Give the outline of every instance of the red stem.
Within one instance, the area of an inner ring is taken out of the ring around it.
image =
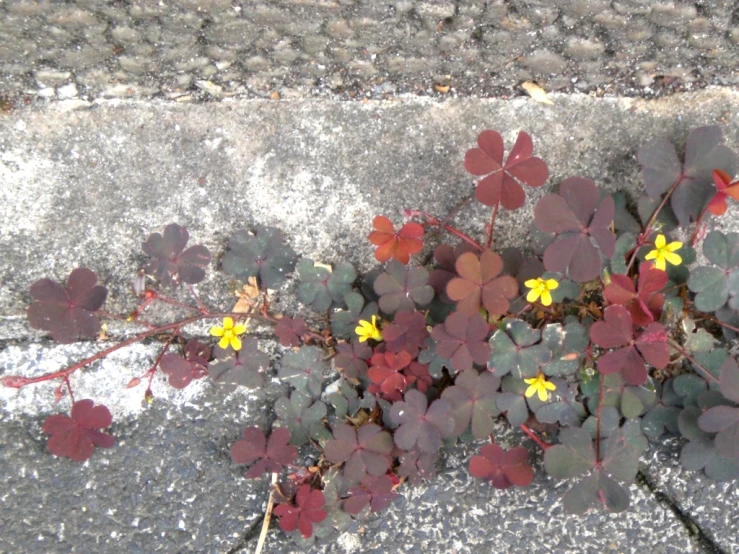
[[[483,246],[468,235],[452,226],[442,222],[436,218],[425,212],[416,210],[406,210],[407,216],[414,216],[425,217],[427,226],[428,225],[441,227],[451,234],[470,244],[477,249],[481,251],[486,250]]]
[[[666,193],[661,202],[648,221],[643,232],[639,235],[639,240],[635,248],[628,264],[626,273],[628,274],[636,258],[639,248],[644,244],[644,240],[648,237],[651,231],[651,228],[659,214],[666,204],[666,203],[678,185],[686,176],[681,173],[681,174]]]
[[[190,284],[188,282],[187,286],[190,292],[195,299],[198,305],[201,312],[202,313],[207,313],[207,310],[204,304],[197,293],[195,292],[194,287]]]
[[[520,429],[539,446],[542,450],[546,451],[548,449],[552,447],[552,445],[544,442],[525,424],[521,424]]]
[[[173,330],[154,363],[147,373],[148,373],[149,377],[149,381],[147,389],[150,389],[156,370],[160,363],[163,356],[167,351],[172,342],[179,333],[181,329],[178,327]]]
[[[718,325],[722,326],[735,332],[739,333],[739,328],[737,327],[721,321],[713,316],[699,312],[694,310],[690,310],[693,315],[697,315],[701,319],[710,321]]]
[[[670,346],[691,362],[697,367],[707,380],[711,380],[718,384],[719,379],[717,378],[691,356],[682,348],[671,340],[668,340]]]
[[[494,226],[500,203],[498,201],[495,205],[492,215],[488,237],[487,242],[487,248],[489,249],[492,247],[494,231]]]
[[[73,406],[75,402],[73,392],[68,377],[64,377],[64,384],[65,382],[69,395]]]
[[[691,236],[690,243],[693,248],[696,243],[698,233],[700,229],[700,226],[705,215],[708,210],[708,204],[703,210],[695,223],[695,227],[693,232]]]
[[[201,308],[197,308],[193,306],[176,301],[166,297],[160,296],[157,294],[152,298],[161,301],[165,303],[185,309],[202,313],[203,314],[208,314],[207,310],[203,311],[205,307]]]

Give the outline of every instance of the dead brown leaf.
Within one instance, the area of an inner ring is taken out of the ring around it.
[[[540,86],[536,83],[532,81],[525,81],[521,86],[527,93],[531,98],[537,102],[550,105],[555,104],[552,100],[548,98],[546,91]]]

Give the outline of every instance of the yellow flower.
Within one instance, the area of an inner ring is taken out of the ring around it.
[[[528,379],[524,379],[525,383],[530,385],[525,392],[525,395],[528,399],[538,392],[538,397],[542,402],[547,400],[549,395],[548,390],[555,390],[556,386],[552,383],[547,381],[545,377],[541,372],[534,378]]]
[[[359,337],[359,342],[364,342],[370,339],[378,341],[383,340],[381,331],[377,325],[377,316],[373,314],[371,323],[365,320],[359,320],[359,326],[355,327],[355,332]]]
[[[524,284],[526,287],[531,289],[528,293],[526,299],[529,303],[534,302],[541,297],[541,302],[544,306],[548,306],[552,304],[552,298],[550,291],[558,288],[559,284],[555,279],[549,279],[545,280],[541,278],[527,280]]]
[[[220,348],[225,349],[230,345],[236,352],[242,348],[242,342],[237,336],[246,333],[246,326],[242,324],[234,325],[233,319],[230,317],[225,317],[223,320],[223,327],[213,326],[210,330],[210,335],[221,338],[218,344]]]
[[[655,260],[655,265],[658,270],[666,270],[666,261],[673,265],[678,265],[682,263],[682,257],[674,253],[674,252],[682,247],[684,243],[676,241],[666,244],[666,239],[664,235],[660,234],[655,238],[655,250],[650,251],[645,258],[647,260]]]

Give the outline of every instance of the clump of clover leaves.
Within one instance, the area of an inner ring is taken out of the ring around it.
[[[543,469],[554,478],[574,480],[562,502],[572,514],[602,506],[613,512],[626,510],[642,451],[667,434],[682,436],[681,464],[719,480],[739,478],[739,366],[719,338],[734,340],[739,332],[739,233],[703,232],[704,219],[730,213],[732,200],[739,198],[735,155],[725,144],[719,127],[703,127],[689,132],[683,163],[669,140],[656,138],[638,150],[646,195],[633,199],[581,177],[568,177],[537,201],[533,211],[535,251],[493,248],[496,218],[525,205],[527,187],[542,187],[550,175],[545,161],[533,155],[532,137],[520,131],[507,158],[501,133],[484,130],[464,158],[464,168],[477,177],[475,197],[493,212],[481,241],[418,209],[403,212],[412,221],[396,222],[381,214],[374,218],[369,236],[377,261],[385,264],[361,278],[349,261],[330,266],[297,256],[277,228],[261,226],[231,234],[220,262],[240,300],[230,312],[207,309],[193,286],[203,280],[212,255],[201,245],[187,247],[189,232],[175,223],[148,237],[142,249],[151,258],[133,284],[139,304],[126,317],[147,329],[65,369],[39,376],[5,376],[1,383],[18,388],[48,380],[57,380],[56,400],[68,393],[72,413],[51,415],[43,425],[52,454],[83,461],[98,447],[112,447],[116,439],[102,431],[112,424],[110,410],[89,400],[73,400],[73,373],[126,345],[152,337],[163,339],[164,347],[148,372],[129,381],[129,388],[148,382],[145,397],[152,401],[151,382],[160,371],[176,389],[206,378],[223,390],[258,389],[277,379],[286,388],[275,402],[271,428],[249,427],[231,449],[233,463],[249,465],[245,478],[271,475],[280,527],[301,544],[339,534],[352,523],[391,505],[401,484],[434,479],[443,445],[490,439],[469,461],[470,474],[499,488],[528,486],[536,476],[529,449],[532,444],[544,452]],[[98,336],[107,292],[91,269],[77,268],[61,283],[46,278],[32,284],[28,323],[63,343]],[[269,307],[293,273],[297,298],[315,314],[272,315]],[[430,268],[410,263],[412,255],[422,253],[429,228],[444,230],[459,242],[435,244]],[[158,301],[188,311],[174,323],[157,325],[143,319],[147,308]],[[264,349],[263,340],[244,336],[252,326],[271,324],[280,347],[276,361]],[[516,446],[498,444],[492,434],[501,417],[507,420],[523,441]],[[185,325],[208,320],[213,341],[182,337]],[[161,288],[182,289],[194,297],[190,305],[163,294]],[[699,251],[707,263],[693,267]]]

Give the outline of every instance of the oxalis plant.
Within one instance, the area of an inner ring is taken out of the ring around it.
[[[144,387],[150,400],[152,380],[160,370],[176,389],[206,377],[225,387],[260,388],[271,371],[269,358],[246,333],[249,320],[270,323],[284,351],[276,373],[293,391],[275,401],[273,429],[247,428],[231,448],[232,463],[246,465],[245,478],[271,477],[272,486],[259,550],[273,512],[284,531],[300,542],[345,529],[353,520],[388,508],[401,485],[433,479],[441,449],[458,441],[488,441],[469,461],[469,473],[496,488],[526,487],[535,476],[529,444],[543,453],[543,470],[553,477],[572,481],[562,501],[567,511],[579,515],[594,507],[620,513],[629,507],[628,485],[636,479],[640,454],[667,434],[682,436],[681,464],[719,481],[739,477],[739,366],[726,347],[739,334],[739,233],[706,232],[705,218],[725,214],[728,199],[739,199],[736,155],[724,144],[720,127],[699,127],[688,134],[683,160],[669,141],[655,138],[637,152],[646,194],[639,198],[602,191],[591,180],[571,176],[535,204],[532,230],[533,250],[492,248],[498,210],[517,210],[525,204],[525,187],[540,187],[548,181],[548,165],[534,154],[531,136],[521,131],[506,158],[500,133],[484,130],[464,158],[465,169],[478,178],[473,196],[493,213],[480,241],[423,211],[407,210],[408,221],[399,226],[380,214],[368,236],[383,267],[361,277],[347,261],[332,268],[297,256],[277,228],[261,227],[232,234],[220,264],[240,290],[240,310],[216,311],[205,306],[191,286],[201,281],[212,258],[205,246],[188,246],[188,230],[175,224],[149,236],[142,248],[151,259],[133,285],[141,303],[135,312],[117,317],[145,325],[147,330],[64,369],[35,377],[4,376],[4,386],[19,388],[50,380],[58,380],[57,399],[68,396],[72,411],[50,416],[43,425],[51,454],[83,462],[97,447],[112,447],[116,439],[104,431],[112,422],[108,407],[73,395],[74,374],[116,350],[149,337],[164,337],[164,346],[150,369],[128,385]],[[90,269],[78,268],[61,284],[46,278],[32,284],[28,321],[62,344],[99,334],[106,292]],[[292,273],[299,279],[298,297],[326,323],[312,328],[304,318],[272,315],[269,304]],[[437,245],[429,267],[409,265],[410,257],[422,251],[428,230],[448,232],[454,242]],[[145,309],[157,302],[175,305],[189,315],[164,326],[145,321]],[[521,432],[522,445],[508,449],[495,442],[494,427],[501,417]],[[182,326],[202,320],[212,321],[211,342],[183,338]],[[178,302],[160,293],[161,288],[184,286],[192,291],[192,304]],[[161,287],[150,288],[144,274],[154,277]],[[307,467],[295,466],[299,452]],[[696,265],[697,250],[705,261]]]

